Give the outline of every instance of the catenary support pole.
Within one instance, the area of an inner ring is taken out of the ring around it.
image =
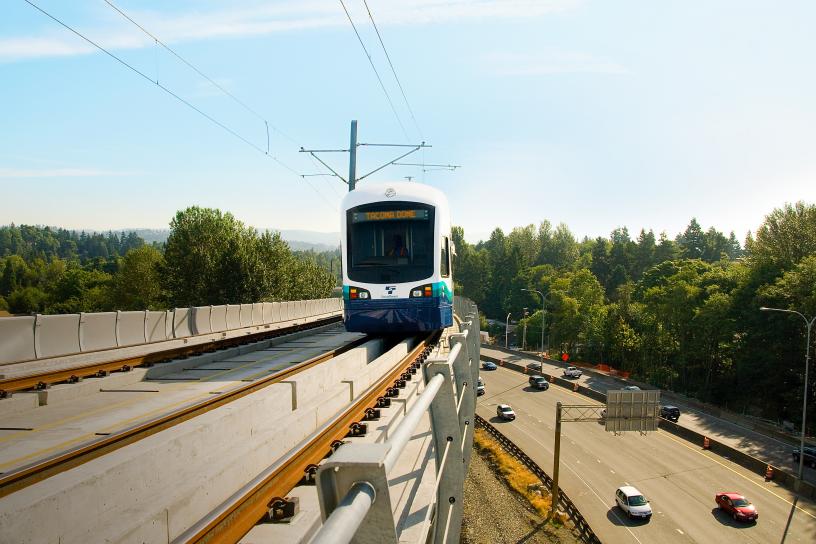
[[[559,476],[560,454],[561,425],[562,413],[562,402],[557,402],[554,450],[552,494],[552,498],[551,502],[552,506],[552,512],[551,517],[555,516],[557,512],[559,492]]]
[[[349,157],[349,173],[348,184],[350,193],[355,189],[356,175],[356,163],[357,141],[357,120],[352,120],[351,123],[350,134]]]

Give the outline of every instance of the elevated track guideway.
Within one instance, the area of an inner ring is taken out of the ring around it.
[[[0,367],[0,386],[8,393],[0,401],[0,542],[304,542],[325,540],[324,521],[360,543],[390,533],[395,541],[458,542],[464,475],[471,445],[479,346],[477,310],[467,300],[456,300],[457,324],[445,331],[400,339],[375,338],[345,331],[328,304],[315,304],[316,312],[253,330],[222,333],[222,339],[188,337],[183,347],[165,340],[164,350],[149,345],[136,357],[119,349],[31,361],[16,361]],[[355,520],[346,516],[347,475],[369,483],[371,515]],[[379,463],[361,464],[376,449],[382,457]],[[444,494],[445,508],[437,506]]]

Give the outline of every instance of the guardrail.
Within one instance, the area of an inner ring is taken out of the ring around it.
[[[316,483],[324,523],[311,544],[348,543],[395,544],[399,541],[388,488],[388,476],[426,411],[430,413],[431,424],[436,462],[436,479],[433,486],[437,507],[428,509],[423,525],[423,536],[417,541],[438,543],[459,542],[463,504],[464,482],[472,446],[476,400],[475,389],[479,373],[478,313],[471,301],[459,300],[456,305],[465,331],[449,336],[451,348],[446,358],[428,359],[422,368],[426,387],[386,442],[370,444],[344,444],[318,469]]]
[[[0,364],[8,364],[153,343],[203,334],[223,332],[253,326],[262,326],[342,311],[342,300],[338,298],[325,299],[181,308],[163,311],[125,311],[94,313],[0,317]]]
[[[497,440],[504,450],[518,460],[537,477],[541,480],[548,490],[552,491],[553,479],[522,450],[491,424],[477,414],[475,420],[476,428],[481,428],[488,432],[493,438]],[[601,542],[575,505],[563,490],[559,489],[558,495],[559,505],[563,506],[564,511],[580,533],[581,540],[587,544],[600,544]]]
[[[816,498],[816,485],[805,481],[801,482],[798,491],[794,488],[798,478],[784,470],[718,441],[709,438],[710,450],[715,453],[759,475],[764,475],[769,465],[773,470],[775,481],[805,497]],[[506,361],[498,358],[482,355],[481,360],[493,362],[500,366],[525,374],[536,374],[544,376],[549,382],[566,388],[602,403],[606,403],[606,394],[569,380],[541,372],[537,369]],[[667,420],[661,418],[657,421],[659,428],[702,447],[705,435]]]

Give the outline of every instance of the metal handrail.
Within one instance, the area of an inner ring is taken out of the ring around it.
[[[336,508],[328,517],[310,544],[326,544],[338,542],[350,542],[376,497],[366,505],[364,515],[358,516],[364,500],[358,496],[362,492],[358,487],[364,484],[373,488],[369,482],[359,482],[347,492],[339,505],[347,505],[356,500],[356,508]],[[440,373],[430,379],[421,394],[386,443],[389,447],[384,463],[386,475],[393,468],[412,435],[421,418],[429,408],[444,382],[444,378]],[[458,343],[448,354],[447,361],[451,362],[458,357],[463,345]],[[438,487],[442,472],[437,476],[436,487]],[[342,540],[346,534],[350,534],[347,540]],[[339,527],[343,528],[343,532],[339,534]],[[448,453],[446,448],[443,462]]]
[[[374,487],[369,482],[357,482],[351,488],[311,542],[311,544],[346,544],[352,541],[360,525],[376,499],[376,493]]]

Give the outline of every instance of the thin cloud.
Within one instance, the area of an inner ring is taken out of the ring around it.
[[[128,172],[109,171],[93,169],[73,168],[32,169],[20,169],[0,168],[0,179],[18,179],[41,178],[89,177],[127,176],[132,174]]]
[[[581,52],[554,50],[548,50],[535,54],[528,54],[499,53],[488,55],[485,59],[485,63],[492,68],[492,73],[501,76],[533,76],[578,73],[620,75],[630,73],[627,68],[618,63]]]
[[[270,5],[265,4],[248,7],[178,14],[161,13],[154,11],[133,11],[128,13],[168,44],[220,38],[243,37],[348,25],[345,16],[334,1],[315,1],[287,2]],[[583,0],[416,0],[409,3],[387,3],[377,7],[376,15],[380,24],[415,25],[488,21],[499,19],[527,21],[531,19],[574,10],[582,4]],[[96,50],[75,36],[54,32],[50,32],[42,36],[0,39],[0,62],[12,62],[40,58],[82,55]],[[122,28],[112,29],[109,15],[104,12],[106,24],[87,29],[87,35],[102,45],[114,49],[136,49],[155,45],[148,37],[136,30],[123,33]],[[350,6],[353,16],[365,19],[367,15],[361,6]]]

